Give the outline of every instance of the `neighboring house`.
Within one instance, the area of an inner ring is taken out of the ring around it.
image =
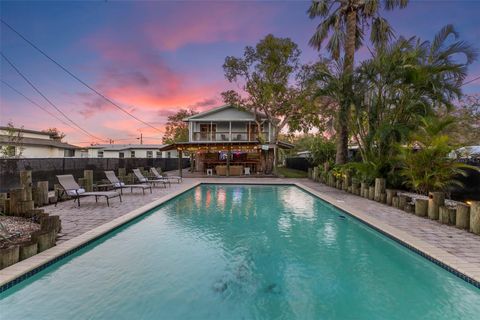
[[[178,158],[177,150],[161,151],[159,149],[167,145],[151,144],[100,144],[87,147],[88,151],[88,157],[91,158]]]
[[[274,126],[270,124],[266,117],[261,115],[258,120],[261,124],[260,130],[253,113],[248,111],[239,109],[233,106],[226,105],[203,112],[184,119],[188,123],[189,133],[189,141],[176,143],[162,148],[162,150],[176,150],[180,152],[187,152],[191,154],[193,170],[207,173],[228,174],[232,167],[235,174],[248,172],[253,173],[271,173],[273,167],[274,149],[279,148],[290,148],[294,146],[283,142],[271,143],[274,132]]]
[[[81,148],[77,146],[62,142],[54,139],[54,135],[39,131],[16,128],[4,127],[0,127],[0,146],[3,152],[0,156],[3,157],[40,158],[52,158],[75,157],[81,157]],[[4,154],[6,153],[10,154],[7,156]]]

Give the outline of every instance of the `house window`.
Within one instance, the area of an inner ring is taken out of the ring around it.
[[[167,152],[167,158],[171,158],[171,152],[169,152],[171,151]]]
[[[153,151],[148,151],[146,152],[147,158],[153,158]]]
[[[131,158],[135,158],[135,151],[131,151]]]
[[[75,154],[75,150],[71,149],[64,149],[64,157],[74,157]]]
[[[99,158],[103,158],[104,156],[104,152],[102,151],[98,151],[97,156]]]
[[[124,158],[125,156],[124,152],[119,152],[119,158]]]
[[[160,151],[157,151],[156,153],[156,157],[159,158],[161,158],[161,154],[162,155]]]

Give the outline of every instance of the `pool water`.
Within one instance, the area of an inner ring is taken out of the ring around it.
[[[0,319],[319,319],[480,319],[480,290],[317,198],[294,186],[202,185],[181,195],[141,218],[114,232],[8,290],[0,295]]]

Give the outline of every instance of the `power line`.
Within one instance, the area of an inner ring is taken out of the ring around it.
[[[479,79],[480,79],[480,76],[479,76],[475,78],[463,83],[462,86],[466,85]]]
[[[40,95],[55,109],[60,113],[76,127],[82,131],[96,140],[106,140],[101,138],[97,137],[81,127],[77,124],[71,119],[63,112],[51,101],[28,79],[1,51],[0,53],[1,57],[3,57],[14,70]]]
[[[31,46],[38,51],[56,65],[86,87],[120,110],[134,119],[146,125],[151,128],[156,130],[162,132],[161,130],[155,127],[143,120],[137,117],[117,104],[107,97],[89,85],[74,74],[68,70],[68,69],[52,58],[42,50],[17,31],[11,26],[2,19],[0,19],[1,22],[25,41]]]
[[[78,130],[71,125],[67,123],[54,114],[50,112],[50,111],[34,101],[12,86],[8,83],[2,79],[0,79],[1,82],[15,92],[23,97],[31,103],[47,113],[51,116],[53,117],[64,124],[73,129]]]

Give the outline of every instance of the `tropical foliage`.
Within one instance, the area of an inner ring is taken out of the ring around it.
[[[327,41],[326,47],[335,61],[339,62],[343,51],[341,96],[338,102],[337,126],[337,145],[336,162],[341,165],[347,161],[347,154],[349,131],[348,127],[350,108],[353,103],[354,88],[352,79],[354,71],[354,59],[355,51],[362,46],[365,35],[365,26],[370,26],[370,41],[376,48],[381,47],[393,37],[393,31],[387,20],[381,16],[382,9],[387,10],[392,10],[396,8],[403,8],[408,4],[408,0],[386,0],[382,1],[374,0],[313,0],[308,12],[311,19],[318,17],[322,19],[310,41],[310,45],[320,50],[323,42]]]
[[[178,112],[169,116],[166,125],[165,133],[162,139],[163,143],[170,144],[177,142],[188,142],[188,128],[187,123],[183,120],[198,113],[194,110],[188,109],[180,109]]]
[[[447,191],[450,186],[455,185],[462,186],[462,184],[454,178],[460,175],[466,175],[466,169],[479,170],[478,168],[459,162],[455,158],[450,156],[454,146],[450,143],[449,136],[445,133],[448,127],[454,122],[453,118],[440,119],[432,117],[430,118],[422,118],[420,127],[411,137],[412,143],[406,147],[400,149],[401,175],[405,177],[405,182],[406,186],[420,193],[426,194],[430,191]]]

